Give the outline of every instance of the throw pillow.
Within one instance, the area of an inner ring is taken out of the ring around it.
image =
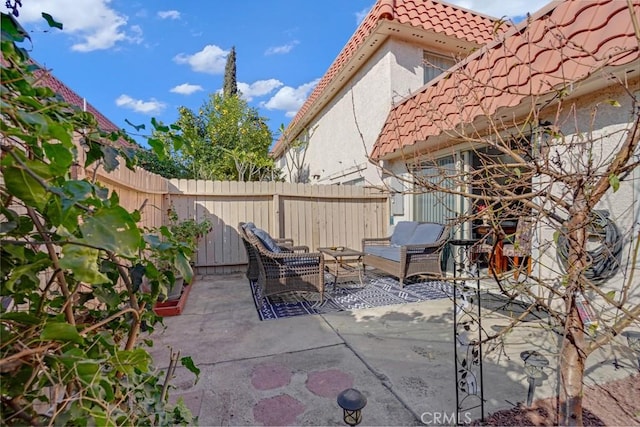
[[[267,250],[278,253],[281,252],[281,249],[269,234],[265,231],[259,228],[254,228],[252,231],[257,238],[261,241]]]

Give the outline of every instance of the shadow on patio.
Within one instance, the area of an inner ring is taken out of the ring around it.
[[[363,425],[420,425],[450,418],[455,411],[455,393],[452,301],[447,299],[261,321],[256,310],[248,281],[242,274],[199,276],[194,285],[183,315],[165,318],[166,329],[157,328],[153,334],[154,346],[151,350],[158,368],[167,369],[169,362],[169,347],[185,356],[191,356],[201,371],[199,382],[195,383],[193,374],[179,366],[171,383],[170,398],[183,397],[201,425],[343,425],[341,410],[336,403],[338,393],[351,386],[365,393],[368,401],[363,413]],[[484,352],[485,414],[509,407],[526,398],[527,388],[520,352],[533,347],[550,355],[557,346],[557,335],[547,332],[546,321],[531,322],[506,336],[504,351]],[[628,369],[615,370],[606,353],[593,358],[587,380],[596,382],[629,375]],[[508,318],[502,314],[484,311],[483,328],[504,324]],[[550,396],[556,383],[548,378],[536,389],[536,397]],[[553,378],[553,366],[545,372]]]

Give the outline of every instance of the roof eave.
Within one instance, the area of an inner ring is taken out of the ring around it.
[[[426,48],[431,48],[449,51],[453,55],[467,55],[483,46],[471,41],[463,40],[437,32],[414,27],[383,19],[379,21],[375,27],[356,51],[331,81],[319,97],[309,106],[307,110],[287,132],[290,140],[295,140],[309,125],[326,106],[389,38],[393,38],[419,44]],[[280,158],[287,147],[286,143],[279,144],[279,140],[271,153],[274,158]]]

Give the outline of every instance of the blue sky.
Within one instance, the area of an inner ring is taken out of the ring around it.
[[[257,107],[276,137],[281,124],[287,125],[354,32],[375,1],[371,0],[209,0],[201,1],[55,0],[23,0],[19,21],[30,33],[33,41],[30,51],[32,57],[78,94],[84,98],[118,126],[134,132],[124,121],[149,125],[151,117],[170,124],[176,120],[178,107],[185,106],[195,111],[214,93],[222,88],[226,58],[232,46],[236,49],[237,79],[239,88],[252,107]],[[505,16],[518,20],[528,12],[533,13],[546,4],[548,0],[448,0],[453,4],[494,16]],[[40,12],[48,12],[65,27],[62,31],[48,28]]]

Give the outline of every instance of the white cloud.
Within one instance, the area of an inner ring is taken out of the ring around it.
[[[371,7],[367,7],[355,13],[356,19],[356,24],[359,26],[371,9]]]
[[[140,34],[134,31],[133,35],[127,35],[126,28],[128,17],[119,13],[114,9],[110,7],[110,0],[33,0],[24,2],[20,12],[20,23],[44,23],[40,13],[46,12],[51,14],[55,20],[64,24],[63,32],[72,36],[79,41],[72,45],[72,50],[80,52],[86,52],[113,48],[118,42],[127,41],[138,43]]]
[[[220,47],[213,45],[207,45],[200,51],[192,55],[181,53],[174,57],[174,61],[179,64],[186,64],[190,65],[193,71],[211,74],[223,74],[226,62],[226,58],[229,52],[221,49]]]
[[[264,96],[270,93],[274,90],[284,85],[282,82],[276,79],[269,79],[267,80],[260,80],[250,84],[239,82],[237,84],[238,90],[242,93],[242,97],[248,102],[252,101],[254,97]]]
[[[550,0],[511,0],[507,1],[501,0],[448,0],[448,3],[485,14],[491,16],[500,18],[504,16],[511,18],[526,15],[528,12],[532,14],[550,2]]]
[[[153,114],[159,114],[166,108],[166,104],[163,103],[154,99],[153,98],[149,101],[136,100],[125,94],[118,96],[115,102],[117,106],[135,111],[136,112],[150,115]]]
[[[196,92],[204,90],[203,89],[203,87],[199,85],[195,85],[187,83],[185,83],[180,85],[173,87],[175,88],[170,89],[170,92],[179,94],[184,95],[190,95]]]
[[[131,26],[131,35],[126,38],[132,43],[136,44],[140,44],[144,41],[142,28],[138,25],[135,25]]]
[[[260,105],[270,110],[280,110],[285,111],[287,117],[293,117],[305,101],[310,93],[320,80],[319,78],[313,81],[294,88],[289,86],[282,87],[273,97],[266,102]]]
[[[284,45],[278,46],[270,47],[265,51],[265,55],[284,54],[288,53],[299,43],[298,39]]]
[[[165,11],[158,11],[157,15],[162,19],[169,19],[176,20],[180,19],[181,15],[179,11],[175,10],[169,10]]]

